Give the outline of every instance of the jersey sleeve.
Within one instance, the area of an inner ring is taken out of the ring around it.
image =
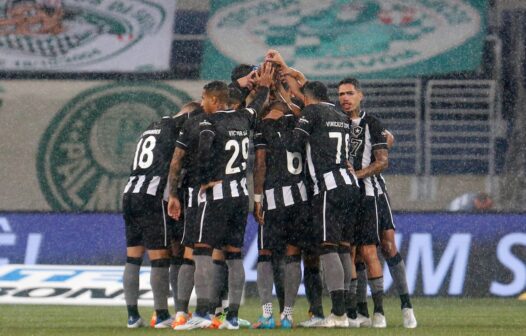
[[[212,156],[212,146],[214,139],[216,135],[215,129],[213,123],[209,120],[205,118],[204,120],[199,123],[199,139],[198,152],[199,176],[199,180],[201,184],[205,184],[210,182],[212,169],[208,169],[210,164]]]
[[[189,127],[190,127],[192,123],[187,120],[180,129],[178,136],[177,134],[176,146],[182,149],[187,150],[190,143],[190,132]]]
[[[371,145],[373,150],[382,149],[388,149],[387,143],[386,130],[381,121],[377,118],[371,117],[369,121],[368,120],[370,135],[371,133]]]
[[[181,131],[183,128],[186,120],[188,120],[188,115],[186,114],[182,114],[184,115],[179,115],[173,118],[173,124],[174,124],[172,132],[173,136],[173,137],[176,141]]]

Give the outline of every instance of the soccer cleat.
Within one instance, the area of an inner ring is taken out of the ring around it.
[[[131,316],[128,318],[127,327],[132,329],[135,328],[139,328],[145,326],[145,324],[143,320],[140,316]]]
[[[171,327],[175,329],[176,326],[187,324],[186,323],[191,316],[191,314],[188,314],[184,312],[180,311],[181,312],[177,312],[174,320]]]
[[[226,317],[226,315],[222,313],[221,314],[214,316],[211,319],[211,324],[209,327],[209,329],[219,329]]]
[[[157,318],[156,311],[154,310],[151,317],[150,322],[150,327],[154,328],[157,321]]]
[[[255,322],[252,326],[253,329],[274,329],[275,327],[275,321],[273,317],[274,316],[271,316],[267,318],[263,316],[260,316],[256,323]]]
[[[250,321],[240,318],[238,318],[238,322],[240,327],[243,328],[250,328],[251,326],[251,325]]]
[[[307,320],[299,323],[298,325],[302,327],[307,328],[319,327],[319,324],[323,323],[324,319],[324,318],[312,315],[311,315],[310,319]]]
[[[342,315],[343,316],[338,316],[332,313],[322,321],[318,326],[318,327],[329,328],[347,328],[349,325],[348,319],[346,314]]]
[[[353,318],[348,318],[349,328],[360,328],[361,324],[359,320],[357,319],[359,318],[351,319]]]
[[[386,325],[386,320],[384,315],[380,313],[374,313],[372,320],[372,327],[375,328],[386,328],[387,324]]]
[[[281,329],[289,329],[293,328],[293,322],[291,317],[289,316],[284,316],[281,320]]]
[[[154,327],[154,328],[159,329],[172,328],[172,324],[174,321],[174,320],[170,315],[169,317],[163,320],[157,319],[155,324]]]
[[[193,315],[185,324],[176,326],[173,330],[186,330],[201,329],[208,328],[211,324],[211,320],[205,317],[201,317],[195,313]]]
[[[220,324],[219,329],[238,330],[240,326],[239,325],[238,318],[236,317],[234,317],[230,319],[225,319],[221,325]]]
[[[406,328],[416,328],[417,326],[417,322],[415,317],[414,312],[412,308],[404,308],[403,310],[402,308],[403,320],[403,326]]]
[[[356,319],[353,320],[360,325],[358,326],[361,327],[371,327],[372,325],[372,321],[370,317],[367,317],[359,313],[358,312]]]

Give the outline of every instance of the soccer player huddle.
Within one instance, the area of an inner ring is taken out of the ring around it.
[[[214,80],[203,87],[201,103],[187,103],[178,114],[153,123],[140,136],[133,161],[129,181],[124,190],[123,203],[127,245],[127,258],[123,279],[129,329],[145,325],[138,311],[139,275],[143,256],[146,251],[151,262],[151,283],[155,313],[151,326],[179,330],[205,328],[236,329],[244,325],[262,329],[302,327],[367,327],[386,328],[383,306],[384,286],[382,265],[377,253],[383,254],[400,298],[404,328],[415,328],[417,324],[408,292],[404,262],[395,245],[393,220],[385,181],[381,174],[388,166],[388,151],[394,143],[394,137],[377,118],[360,108],[364,95],[358,79],[343,78],[338,85],[339,106],[330,103],[326,85],[318,81],[308,81],[301,72],[288,66],[278,51],[269,49],[261,66],[239,65],[232,72],[232,84]],[[259,225],[258,238],[257,286],[262,308],[261,317],[252,325],[238,316],[245,280],[242,253],[250,199],[254,199],[254,216]],[[309,305],[309,320],[293,324],[293,309],[302,277],[301,260],[304,264],[303,278]],[[247,181],[249,150],[251,139],[255,150],[253,174],[253,195],[249,196]],[[322,293],[325,284],[332,303],[331,312],[325,316],[322,304]],[[172,318],[167,308],[170,286],[177,314]],[[271,299],[275,285],[279,303],[279,315],[275,315]],[[191,294],[194,287],[197,299],[195,311],[191,314],[188,309]],[[367,305],[367,284],[371,291],[374,307],[370,316]]]

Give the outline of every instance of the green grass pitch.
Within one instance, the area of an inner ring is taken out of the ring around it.
[[[298,328],[291,330],[254,330],[244,329],[237,331],[200,330],[187,332],[177,332],[170,329],[162,330],[143,328],[136,330],[126,330],[126,313],[124,307],[62,306],[10,305],[0,305],[0,336],[20,335],[173,335],[177,333],[205,335],[220,334],[259,335],[291,334],[298,335],[440,335],[448,336],[461,335],[489,335],[493,336],[526,335],[526,302],[514,299],[436,298],[413,298],[415,312],[419,325],[416,330],[403,329],[398,299],[389,296],[385,301],[386,314],[388,325],[387,329],[382,330],[372,329],[302,329]],[[260,307],[257,299],[249,298],[239,312],[241,317],[254,321],[260,315]],[[295,311],[295,322],[306,319],[306,299],[298,299]],[[149,320],[152,308],[142,308],[141,313],[144,319]],[[329,302],[325,301],[325,310],[329,306]]]

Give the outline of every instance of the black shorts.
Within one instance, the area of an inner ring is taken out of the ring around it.
[[[239,248],[243,248],[245,230],[247,222],[249,199],[245,196],[208,201],[200,203],[196,222],[194,223],[195,243],[202,243],[207,244],[215,248],[221,248],[228,245]]]
[[[379,234],[381,238],[381,231],[395,230],[395,226],[392,214],[389,197],[387,193],[382,194],[378,195],[377,200],[378,211],[379,229],[380,231]]]
[[[172,233],[171,238],[173,242],[181,242],[183,237],[184,231],[184,224],[186,215],[186,211],[182,211],[181,216],[178,221],[173,219],[174,218],[168,217],[167,219],[171,225],[172,227]],[[182,203],[186,196],[186,193],[184,189],[180,188],[178,190],[178,198]]]
[[[379,215],[377,198],[374,196],[367,196],[363,195],[361,199],[361,204],[358,218],[358,223],[355,230],[354,239],[354,246],[371,245],[377,245],[380,243],[379,232]]]
[[[344,185],[328,191],[322,191],[313,197],[312,202],[312,210],[313,224],[321,230],[318,240],[319,243],[326,242],[337,244],[341,242],[352,242],[353,233],[359,207],[360,194],[358,186]]]
[[[123,215],[125,223],[126,247],[143,246],[150,250],[166,249],[170,247],[170,238],[171,240],[174,221],[170,221],[170,218],[167,213],[167,203],[160,198],[147,196],[143,197],[136,195],[127,195],[125,194],[123,198]]]
[[[287,207],[279,207],[272,210],[268,210],[264,212],[265,225],[259,225],[258,232],[258,250],[266,249],[274,251],[278,253],[284,252],[287,244],[303,248],[307,248],[314,244],[317,235],[310,219],[310,205],[307,201],[299,204],[294,204]]]
[[[190,187],[186,189],[184,199],[184,216],[183,231],[181,239],[181,244],[187,247],[193,247],[195,240],[195,235],[194,231],[196,226],[196,221],[199,213],[197,196],[199,187]]]

